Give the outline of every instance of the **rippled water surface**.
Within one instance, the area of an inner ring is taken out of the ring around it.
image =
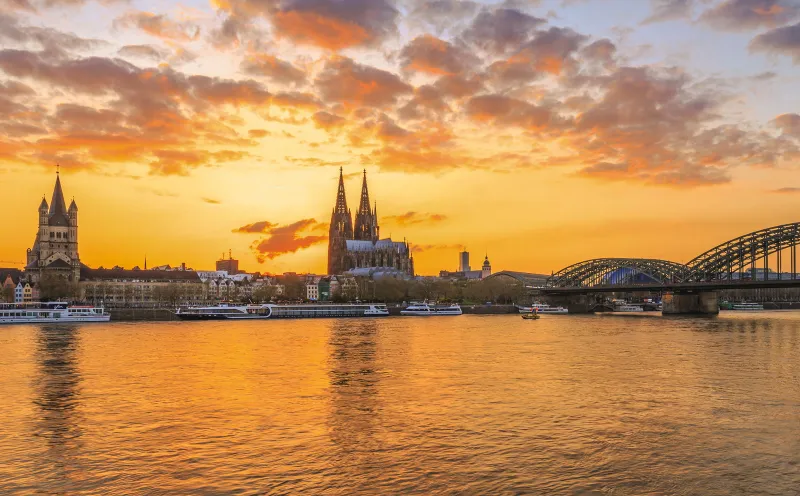
[[[0,494],[595,494],[800,495],[800,312],[751,314],[726,314],[714,319],[602,316],[546,316],[536,322],[509,316],[239,322],[153,323],[0,327]]]

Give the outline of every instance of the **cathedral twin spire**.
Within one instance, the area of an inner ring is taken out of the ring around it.
[[[376,242],[379,238],[379,228],[377,218],[377,206],[371,207],[365,169],[364,172],[360,202],[355,218],[355,224],[353,228],[353,219],[347,205],[342,168],[340,168],[340,174],[336,204],[332,216],[331,226],[337,228],[338,232],[344,235],[346,239],[365,240]]]

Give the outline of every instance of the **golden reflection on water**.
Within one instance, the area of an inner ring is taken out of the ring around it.
[[[715,319],[550,316],[530,323],[515,316],[251,322],[155,323],[0,328],[0,407],[5,417],[0,425],[0,493],[113,494],[388,494],[401,493],[532,494],[552,493],[643,494],[785,494],[800,483],[800,313],[769,313],[744,316],[727,314]]]

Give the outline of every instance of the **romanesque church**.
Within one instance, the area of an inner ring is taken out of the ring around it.
[[[33,247],[27,250],[27,259],[26,272],[33,282],[38,282],[43,272],[60,275],[69,280],[75,282],[79,280],[81,266],[78,251],[78,207],[73,199],[68,209],[66,205],[59,174],[58,173],[51,201],[49,206],[44,196],[39,207],[39,218],[38,229]]]

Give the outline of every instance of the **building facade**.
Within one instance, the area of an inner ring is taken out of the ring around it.
[[[44,274],[58,275],[76,283],[80,278],[80,272],[81,266],[78,251],[78,208],[74,200],[67,209],[58,172],[50,206],[44,197],[39,207],[38,224],[38,229],[33,247],[27,251],[27,259],[26,272],[33,282],[38,282]]]
[[[377,212],[377,206],[371,206],[369,196],[365,170],[363,179],[360,203],[356,214],[354,227],[351,211],[347,207],[342,168],[340,174],[336,203],[332,213],[329,234],[328,261],[328,274],[339,275],[354,269],[384,267],[396,269],[410,276],[414,276],[413,256],[407,242],[394,242],[390,238],[380,239]]]
[[[239,274],[239,260],[232,258],[232,254],[229,253],[227,260],[224,255],[220,259],[216,261],[216,271],[225,271],[231,275]]]
[[[464,251],[459,253],[459,265],[458,272],[469,272],[471,269],[469,261],[469,252]]]

